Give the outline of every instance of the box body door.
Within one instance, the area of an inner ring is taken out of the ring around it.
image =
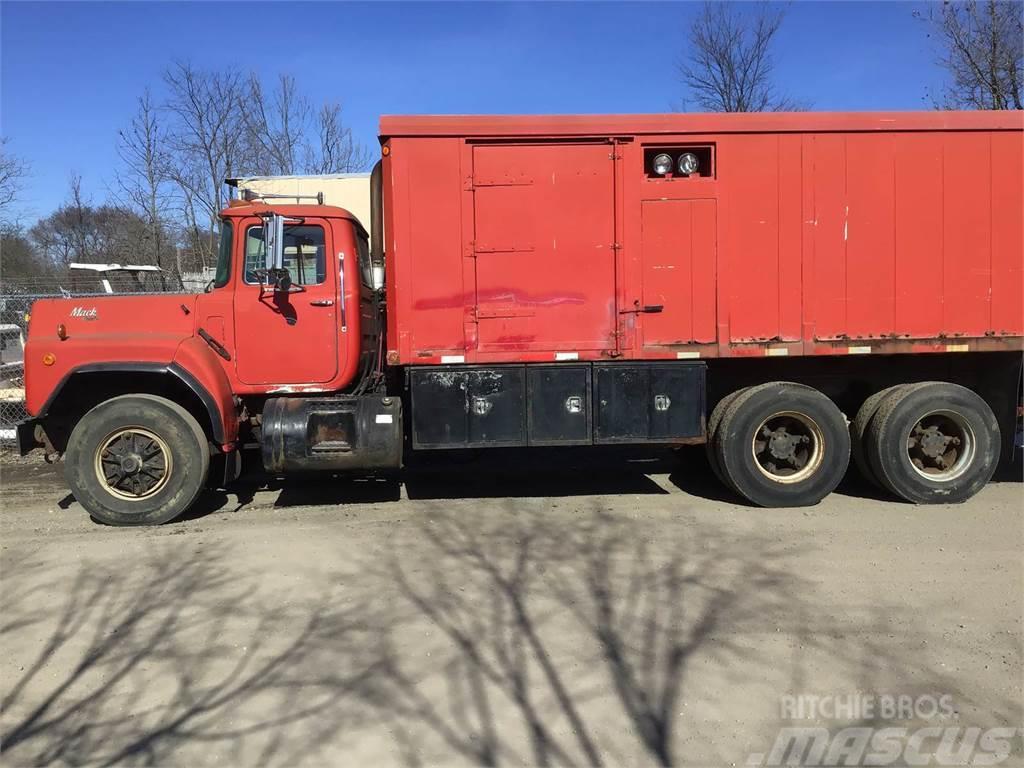
[[[643,306],[661,308],[660,312],[644,314],[642,321],[644,345],[665,345],[715,342],[716,335],[716,201],[708,199],[646,201],[642,202],[642,226]]]
[[[474,238],[477,337],[476,348],[482,352],[603,350],[616,348],[616,309],[614,195],[614,164],[608,144],[548,144],[540,145],[478,145],[473,148]]]

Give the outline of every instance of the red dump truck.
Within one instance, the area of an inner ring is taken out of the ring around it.
[[[736,493],[758,506],[813,505],[837,487],[851,463],[896,497],[916,503],[963,502],[985,484],[1013,446],[1024,332],[1023,116],[1020,112],[923,112],[606,116],[386,116],[380,123],[381,158],[371,178],[372,239],[358,220],[340,207],[238,198],[223,212],[217,276],[205,294],[39,300],[32,310],[25,355],[28,420],[18,430],[21,447],[64,454],[68,484],[87,511],[108,524],[152,524],[170,520],[188,509],[205,486],[229,483],[239,474],[242,447],[259,447],[267,472],[392,470],[401,467],[404,452],[464,448],[706,442],[712,470]]]

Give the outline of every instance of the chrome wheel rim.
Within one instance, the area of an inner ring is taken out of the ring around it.
[[[791,411],[782,411],[765,418],[754,432],[751,444],[751,449],[755,465],[763,475],[774,482],[784,484],[799,483],[815,473],[823,461],[825,444],[823,432],[814,420],[805,414]]]
[[[939,482],[949,482],[961,476],[973,462],[977,445],[974,433],[970,425],[962,415],[949,410],[935,410],[924,415],[911,428],[906,440],[906,453],[912,467],[917,474],[929,480]]]
[[[123,500],[136,501],[146,499],[156,495],[167,483],[172,473],[172,456],[167,444],[161,437],[149,430],[139,427],[124,427],[110,434],[101,443],[95,454],[95,471],[100,484],[112,495]]]

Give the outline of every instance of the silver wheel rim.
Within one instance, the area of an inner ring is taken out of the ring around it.
[[[782,484],[792,484],[804,481],[818,470],[823,462],[825,445],[824,434],[815,421],[805,414],[792,411],[776,412],[764,420],[754,432],[751,443],[751,450],[755,465],[764,476],[774,482]]]
[[[148,429],[134,426],[120,428],[106,437],[96,450],[94,466],[97,478],[107,492],[118,498],[130,501],[139,501],[152,497],[165,487],[172,473],[172,455],[166,442],[159,436]]]
[[[906,454],[911,466],[918,475],[935,482],[949,482],[963,475],[973,462],[977,443],[971,426],[961,414],[947,410],[935,410],[924,415],[912,426],[906,438]]]

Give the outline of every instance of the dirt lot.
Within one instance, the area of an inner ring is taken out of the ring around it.
[[[418,467],[405,482],[299,479],[286,484],[248,476],[236,494],[210,494],[192,518],[155,529],[116,529],[94,524],[68,495],[54,467],[5,458],[2,467],[2,651],[4,763],[15,764],[296,765],[484,764],[747,765],[771,749],[782,725],[822,725],[833,735],[848,725],[918,727],[937,724],[927,711],[895,719],[864,711],[795,722],[781,705],[786,695],[950,697],[956,712],[937,721],[940,726],[1019,727],[1022,722],[1022,615],[1024,611],[1022,489],[1020,482],[997,482],[964,506],[918,508],[885,500],[852,482],[814,509],[762,510],[742,506],[710,482],[698,451],[680,456],[568,453],[451,458],[455,464]],[[1021,764],[1019,732],[1003,765]]]

